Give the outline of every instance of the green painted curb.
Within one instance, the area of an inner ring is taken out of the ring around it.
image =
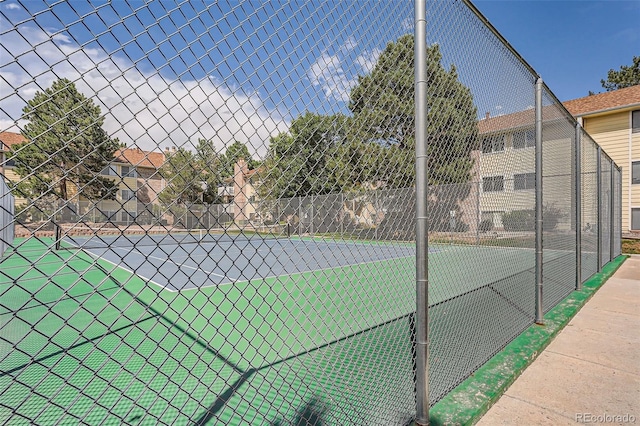
[[[544,316],[544,325],[532,325],[480,368],[430,409],[430,424],[435,426],[446,425],[471,425],[476,423],[502,395],[517,378],[537,357],[595,293],[615,272],[629,256],[620,255],[603,267],[601,271],[584,282],[581,290],[574,291]]]

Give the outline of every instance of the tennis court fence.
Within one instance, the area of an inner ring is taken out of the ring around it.
[[[0,187],[0,424],[393,424],[426,423],[432,406],[621,253],[622,170],[576,121],[537,74],[468,1],[359,1],[71,2],[15,1],[1,5],[0,161],[7,188]]]

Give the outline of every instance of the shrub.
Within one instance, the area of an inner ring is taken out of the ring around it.
[[[543,208],[543,231],[550,231],[555,229],[562,218],[565,216],[560,209],[552,205],[544,205]]]
[[[515,210],[511,212],[504,213],[502,219],[505,231],[531,231],[535,230],[535,210],[531,209],[529,210]],[[555,229],[560,221],[565,216],[560,209],[552,205],[543,205],[543,231],[551,231]]]
[[[478,227],[479,231],[482,232],[488,232],[492,230],[494,226],[493,222],[494,221],[490,219],[486,219],[482,221],[481,221]]]
[[[511,212],[507,212],[502,215],[502,220],[505,231],[533,231],[535,228],[535,210],[515,210]]]

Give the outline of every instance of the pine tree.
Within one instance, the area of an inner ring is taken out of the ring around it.
[[[15,171],[22,178],[19,189],[25,196],[41,199],[52,195],[64,202],[68,202],[74,193],[90,200],[115,199],[118,183],[99,174],[107,167],[113,159],[120,142],[116,139],[110,138],[102,127],[104,120],[99,107],[77,90],[74,83],[66,79],[59,79],[42,92],[38,91],[23,109],[24,119],[29,120],[22,132],[27,142],[13,146],[13,153],[16,166]]]

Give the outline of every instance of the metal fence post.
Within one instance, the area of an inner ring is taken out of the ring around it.
[[[416,355],[415,367],[416,393],[416,424],[421,425],[429,425],[428,364],[428,212],[427,193],[428,189],[427,150],[427,94],[426,21],[426,0],[415,0],[415,21],[414,25],[415,39],[415,95],[416,151],[416,319],[415,323]]]
[[[610,252],[609,261],[611,261],[615,258],[614,254],[615,238],[614,240],[615,222],[615,218],[614,214],[615,206],[615,181],[614,176],[615,164],[612,159],[610,162],[610,222],[609,239],[610,247],[609,254]]]
[[[340,195],[340,233],[341,237],[343,236],[344,232],[344,224],[345,216],[344,218],[345,212],[344,199],[344,195],[342,192]]]
[[[619,208],[617,212],[618,227],[619,237],[619,244],[617,248],[617,253],[620,254],[622,253],[621,247],[622,241],[622,235],[623,231],[622,226],[622,182],[622,168],[618,166],[618,189],[617,193],[618,203]]]
[[[480,244],[480,225],[481,221],[480,200],[480,182],[476,182],[475,187],[476,185],[476,245],[479,246]]]
[[[542,206],[543,200],[542,184],[543,186],[542,172],[542,106],[543,80],[538,78],[535,89],[535,169],[536,173],[535,180],[535,204],[535,215],[536,219],[535,234],[536,257],[535,264],[535,278],[536,282],[535,303],[535,322],[538,324],[543,324],[543,310],[542,306],[543,290],[543,240],[542,236],[543,228],[543,210]]]
[[[601,210],[602,206],[601,185],[602,187],[601,164],[601,148],[599,145],[597,148],[597,159],[596,163],[597,171],[596,170],[597,211],[597,271],[600,272],[602,263],[602,248],[601,244],[602,232],[602,215]]]
[[[581,158],[581,138],[582,130],[580,124],[576,122],[575,131],[575,218],[576,240],[576,290],[580,290],[582,286],[582,247],[581,243],[582,221],[582,205],[581,192],[582,184],[581,167],[582,163]]]

